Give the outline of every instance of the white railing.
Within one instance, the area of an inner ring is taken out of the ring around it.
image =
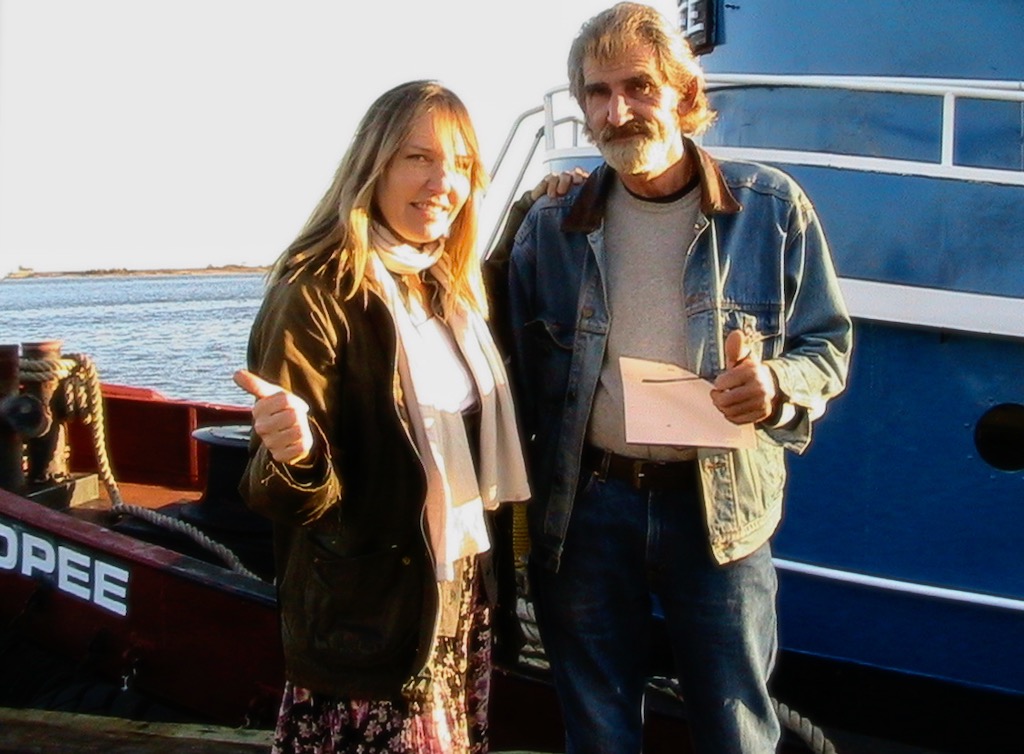
[[[982,168],[960,165],[955,162],[956,104],[960,99],[1017,102],[1024,108],[1024,82],[917,78],[791,75],[730,74],[709,74],[706,80],[711,91],[742,87],[823,89],[937,97],[942,99],[941,146],[939,162],[882,158],[815,151],[717,146],[712,151],[725,157],[742,154],[747,157],[767,162],[843,168],[913,176],[936,177],[1024,186],[1024,168]]]
[[[735,74],[707,74],[708,91],[745,87],[824,89],[942,97],[941,149],[939,162],[915,161],[813,151],[717,146],[713,150],[724,156],[740,150],[745,154],[769,155],[771,162],[844,167],[931,177],[953,177],[958,179],[1024,185],[1024,168],[977,168],[955,164],[954,141],[956,129],[956,101],[962,99],[1018,102],[1024,110],[1024,82],[987,80],[841,76]],[[524,112],[513,126],[492,171],[496,173],[520,127],[530,117],[543,113],[543,125],[535,140],[538,144],[543,137],[546,159],[578,150],[584,153],[595,154],[594,147],[581,143],[582,123],[576,104],[567,97],[568,88],[562,85],[544,93],[543,105]],[[564,101],[570,105],[570,114],[559,114]],[[558,137],[567,130],[570,135],[567,143]],[[568,123],[571,129],[559,129]]]

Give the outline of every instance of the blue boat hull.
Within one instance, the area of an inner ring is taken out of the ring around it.
[[[812,3],[783,0],[771,3],[713,4],[717,45],[702,60],[710,79],[726,82],[711,94],[720,119],[705,139],[705,146],[724,155],[774,163],[797,179],[813,200],[828,234],[856,323],[856,345],[848,389],[820,422],[807,457],[791,458],[787,511],[774,548],[780,563],[780,626],[785,650],[1024,696],[1024,554],[1019,535],[1024,526],[1024,226],[1024,102],[999,92],[1024,79],[1024,58],[1017,31],[1024,26],[1024,4],[1013,2]],[[976,96],[949,98],[929,93],[927,79],[985,79]],[[889,79],[916,82],[917,90],[903,93],[860,89],[869,76],[884,90]],[[821,86],[811,79],[765,80],[778,74],[808,77],[841,76],[852,86]],[[786,567],[789,562],[823,570],[809,575]],[[736,74],[752,75],[752,83],[737,85]]]

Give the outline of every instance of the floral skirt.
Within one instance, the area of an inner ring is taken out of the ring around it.
[[[478,568],[464,568],[458,623],[452,636],[440,636],[430,663],[431,688],[424,701],[343,700],[286,683],[274,741],[273,754],[484,754],[487,750],[487,708],[490,686],[491,652],[490,611],[476,575]]]

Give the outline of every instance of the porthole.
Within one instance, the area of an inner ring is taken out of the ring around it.
[[[995,468],[1005,471],[1019,471],[1024,469],[1024,405],[1009,403],[993,406],[982,416],[975,427],[974,438],[975,445],[982,459]]]

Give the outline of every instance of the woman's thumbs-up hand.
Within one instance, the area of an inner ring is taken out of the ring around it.
[[[266,381],[249,371],[243,369],[235,372],[233,376],[234,383],[256,399],[252,409],[253,428],[273,458],[278,462],[291,465],[299,463],[308,457],[313,448],[313,437],[308,418],[308,404],[299,397],[279,386]]]

